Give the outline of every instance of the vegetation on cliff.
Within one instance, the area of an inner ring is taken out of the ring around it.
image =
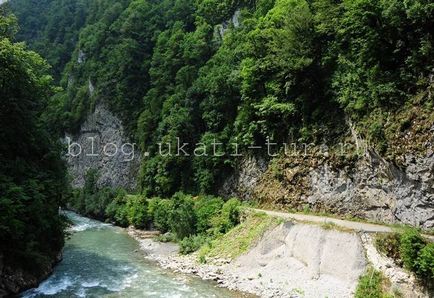
[[[0,276],[0,295],[17,291],[21,287],[30,285],[14,279],[14,274],[20,270],[23,275],[38,279],[50,270],[63,245],[64,237],[63,233],[64,221],[58,214],[58,209],[61,204],[66,183],[65,167],[61,157],[61,151],[55,135],[50,133],[45,112],[50,102],[50,96],[56,92],[52,84],[52,79],[48,74],[48,64],[36,53],[28,50],[23,44],[14,42],[17,29],[16,17],[10,16],[0,7],[0,158],[0,261],[1,265]]]
[[[47,57],[55,66],[58,74],[73,49],[72,57],[64,69],[60,83],[64,90],[54,97],[51,117],[56,120],[58,130],[75,131],[98,100],[106,103],[123,121],[130,135],[137,140],[142,150],[151,154],[141,165],[140,190],[147,196],[170,196],[180,190],[191,193],[214,193],[238,161],[232,156],[193,155],[193,147],[186,148],[189,156],[160,156],[157,143],[169,143],[175,148],[178,136],[182,142],[203,144],[208,153],[213,151],[213,143],[220,143],[218,153],[233,152],[233,143],[240,143],[240,152],[253,142],[262,146],[268,137],[271,142],[334,142],[346,129],[346,120],[350,119],[366,139],[381,152],[395,145],[387,134],[394,134],[393,128],[383,131],[382,127],[394,121],[394,113],[403,106],[417,104],[426,115],[432,108],[432,89],[434,5],[428,0],[399,1],[349,0],[289,0],[231,1],[227,0],[129,1],[39,1],[36,11],[28,8],[30,1],[12,0],[11,6],[19,16],[24,40]],[[411,100],[416,94],[425,94],[416,104]],[[50,57],[60,57],[58,61]]]
[[[399,265],[415,273],[427,287],[433,290],[434,288],[434,243],[424,238],[418,230],[413,228],[406,228],[403,232],[390,234],[380,235],[376,237],[376,245],[377,249],[395,261]]]
[[[62,245],[62,223],[56,212],[62,197],[64,170],[58,156],[59,150],[52,137],[66,131],[74,133],[99,101],[122,119],[127,132],[149,156],[141,164],[138,195],[127,195],[124,191],[95,187],[98,173],[90,170],[83,190],[76,190],[69,202],[70,206],[85,214],[110,220],[125,226],[131,224],[142,228],[153,224],[163,232],[170,232],[180,241],[185,253],[194,250],[205,243],[212,245],[207,236],[226,232],[237,224],[237,201],[205,196],[217,192],[223,181],[238,163],[237,157],[228,155],[234,152],[234,142],[240,146],[239,151],[245,152],[249,145],[270,143],[334,143],[348,131],[347,122],[352,122],[361,135],[380,152],[387,152],[389,147],[411,148],[397,144],[402,141],[396,131],[406,132],[413,124],[424,131],[410,130],[414,136],[425,136],[432,126],[434,50],[433,42],[434,4],[427,0],[310,0],[194,0],[121,0],[46,0],[40,1],[12,0],[6,5],[16,14],[21,29],[16,38],[41,54],[53,66],[51,72],[60,88],[53,89],[47,64],[37,55],[14,41],[15,28],[13,18],[2,17],[0,21],[2,94],[1,127],[2,137],[0,174],[2,189],[1,204],[7,212],[1,218],[1,239],[14,239],[2,242],[2,250],[26,264],[44,263],[45,257]],[[432,267],[432,246],[421,245],[403,258],[404,265],[427,277]],[[159,142],[176,149],[179,137],[180,143],[199,144],[203,150],[195,151],[196,146],[186,146],[186,155],[159,154]],[[293,174],[294,184],[301,178]]]

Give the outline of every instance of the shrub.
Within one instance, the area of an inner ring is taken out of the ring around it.
[[[155,226],[160,232],[165,233],[169,231],[170,227],[169,220],[170,214],[173,208],[173,203],[171,200],[163,199],[164,200],[155,199],[155,201],[149,204],[150,209],[149,212],[152,212],[152,216],[153,222]]]
[[[148,200],[148,207],[147,209],[148,213],[148,217],[152,219],[153,219],[154,212],[158,205],[161,200],[161,199],[157,197],[154,197]]]
[[[365,274],[360,277],[359,282],[356,289],[355,298],[382,298],[387,296],[383,294],[382,283],[383,279],[381,273],[371,268],[370,267]]]
[[[128,226],[128,211],[126,205],[127,200],[125,191],[120,191],[114,200],[108,204],[105,211],[106,215],[109,219],[113,221],[117,224],[124,227]]]
[[[193,200],[191,196],[181,193],[177,193],[172,197],[173,203],[173,207],[169,215],[169,221],[170,231],[176,234],[178,239],[182,239],[188,236],[192,235],[196,233],[196,216],[194,210],[194,204]]]
[[[223,234],[227,232],[234,227],[239,224],[240,220],[240,211],[241,203],[237,198],[233,198],[225,202],[219,215],[215,216],[212,220],[212,225],[216,233],[223,233]]]
[[[155,240],[165,243],[170,242],[176,242],[176,237],[173,233],[167,232],[168,233],[162,234],[160,235],[155,238]]]
[[[179,243],[180,245],[180,253],[186,255],[184,254],[189,254],[196,251],[203,245],[207,242],[207,238],[205,236],[201,235],[191,235],[193,236],[186,237]]]
[[[423,248],[421,250],[418,257],[417,262],[417,272],[421,277],[430,281],[430,282],[434,282],[434,243],[429,243]]]
[[[402,260],[405,267],[410,270],[415,271],[417,266],[417,259],[419,253],[425,245],[425,241],[420,234],[416,229],[409,229],[411,228],[405,230],[401,236],[400,243],[400,255]]]
[[[197,233],[204,233],[208,231],[212,226],[212,218],[218,215],[221,211],[223,204],[223,200],[220,198],[218,198],[207,196],[200,198],[195,204],[195,211],[197,219]]]
[[[401,266],[402,262],[400,254],[400,238],[401,238],[399,233],[389,233],[385,234],[378,234],[375,240],[375,245],[378,250],[382,253],[388,257],[392,258],[397,264]]]
[[[128,223],[132,225],[137,228],[141,228],[142,229],[147,227],[148,221],[148,208],[147,210],[148,204],[146,198],[142,196],[127,196],[127,215]]]

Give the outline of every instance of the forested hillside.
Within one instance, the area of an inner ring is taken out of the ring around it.
[[[222,143],[221,152],[232,152],[233,143],[238,142],[242,151],[250,144],[263,144],[268,137],[271,142],[320,142],[333,143],[346,133],[348,120],[354,122],[364,136],[381,151],[387,150],[388,142],[382,130],[390,115],[429,87],[434,65],[433,58],[434,4],[429,0],[343,1],[324,0],[194,1],[187,0],[169,1],[37,1],[13,0],[10,5],[20,20],[21,32],[20,39],[26,40],[33,49],[38,50],[52,63],[54,76],[58,75],[68,59],[60,84],[64,89],[53,97],[52,115],[61,130],[74,132],[98,102],[103,102],[122,119],[128,132],[151,157],[141,164],[140,190],[149,195],[170,195],[179,190],[197,193],[215,192],[225,175],[233,170],[236,160],[229,156],[163,157],[156,154],[158,142],[176,144],[176,137],[191,144],[202,143],[212,149],[212,142]],[[426,97],[419,105],[429,111],[432,106],[432,97]]]
[[[21,43],[16,43],[15,36],[17,29],[16,18],[5,13],[4,9],[0,8],[0,177],[0,296],[10,293],[15,293],[24,288],[36,285],[41,277],[45,276],[50,272],[52,265],[58,257],[63,245],[64,239],[63,229],[65,224],[63,219],[58,214],[58,208],[63,202],[63,194],[67,188],[65,166],[61,158],[61,149],[57,141],[58,135],[51,134],[47,124],[47,116],[45,112],[49,103],[49,99],[56,91],[48,74],[48,65],[37,53],[30,51]]]
[[[433,121],[433,24],[434,4],[429,1],[413,0],[359,1],[303,0],[255,1],[100,1],[96,0],[68,1],[39,1],[13,0],[8,5],[18,17],[21,29],[18,38],[45,56],[53,66],[52,72],[61,88],[51,99],[46,111],[49,125],[55,133],[77,133],[81,125],[98,103],[103,104],[121,119],[127,133],[149,157],[142,160],[137,190],[147,196],[170,196],[179,190],[195,194],[217,193],[226,179],[239,166],[240,158],[231,156],[236,142],[240,152],[271,158],[264,152],[249,152],[248,146],[255,144],[264,146],[265,142],[328,145],[332,148],[340,141],[363,142],[399,167],[404,154],[425,151]],[[308,188],[301,177],[307,174],[282,174],[288,162],[276,159],[271,165],[260,194],[256,196],[262,201],[274,201],[283,206],[302,208],[302,191]],[[176,149],[178,138],[183,143],[198,144],[209,153],[194,157],[194,146],[186,146],[189,156],[161,155],[158,151],[158,143],[169,144]],[[332,166],[336,168],[354,166],[354,155],[342,160],[332,158]],[[290,161],[304,169],[313,166],[299,161]],[[385,218],[379,210],[373,217]],[[430,217],[424,210],[423,223]],[[212,154],[215,144],[219,144],[216,154]],[[272,184],[280,190],[268,191]]]
[[[63,220],[58,214],[58,207],[68,202],[79,211],[95,217],[109,219],[121,225],[147,226],[159,219],[163,231],[175,230],[181,220],[186,222],[182,236],[186,250],[198,249],[210,229],[226,232],[239,222],[238,201],[217,199],[206,195],[219,193],[224,187],[231,196],[234,186],[227,180],[248,180],[240,197],[254,199],[265,206],[295,210],[328,212],[429,228],[434,226],[432,213],[434,181],[432,177],[434,116],[434,3],[429,0],[77,0],[11,0],[0,6],[0,261],[0,288],[12,293],[31,284],[17,284],[13,274],[30,275],[33,283],[48,271],[63,244]],[[59,142],[65,136],[77,136],[88,117],[102,106],[111,113],[106,124],[123,138],[125,134],[137,144],[143,155],[137,175],[137,195],[127,195],[125,191],[97,187],[98,171],[91,168],[83,188],[71,194]],[[309,144],[319,152],[321,145],[329,145],[329,152],[312,157],[299,156],[289,159],[284,153],[283,144]],[[362,157],[354,150],[342,157],[335,154],[341,141],[366,149]],[[176,150],[178,142],[191,144],[183,148],[187,154],[160,154],[159,143]],[[264,145],[276,143],[271,156]],[[263,150],[251,151],[251,145],[261,146]],[[204,217],[217,218],[206,223]]]

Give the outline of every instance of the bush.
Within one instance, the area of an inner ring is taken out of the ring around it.
[[[360,277],[358,285],[356,289],[355,298],[380,298],[387,297],[383,292],[382,287],[382,283],[383,279],[381,273],[371,268],[369,268],[367,272],[362,276]]]
[[[127,201],[126,192],[124,191],[120,191],[122,192],[119,192],[115,199],[111,201],[106,208],[105,213],[109,220],[113,221],[118,225],[125,227],[128,226],[128,211],[126,205]]]
[[[149,210],[148,212],[152,213],[153,224],[155,225],[156,229],[158,229],[160,232],[165,233],[169,231],[170,230],[170,226],[169,221],[170,214],[173,208],[173,202],[170,200],[165,199],[161,200],[157,199],[152,200],[149,205]]]
[[[408,270],[416,271],[417,267],[417,260],[419,253],[425,245],[425,241],[420,234],[416,229],[412,229],[408,228],[410,229],[405,230],[401,236],[400,243],[400,255],[404,265]]]
[[[212,226],[212,219],[220,213],[223,205],[223,200],[220,198],[218,198],[207,196],[200,198],[195,204],[195,211],[197,219],[197,233],[204,233],[208,231]]]
[[[240,211],[241,203],[237,198],[233,198],[226,202],[223,206],[220,214],[216,216],[212,219],[212,225],[216,233],[220,233],[224,234],[234,227],[239,224],[240,220]]]
[[[139,196],[131,196],[131,195],[127,197],[127,215],[128,223],[134,226],[134,227],[142,229],[147,227],[148,223],[148,203],[145,197]]]
[[[418,275],[427,280],[431,282],[431,283],[434,282],[434,243],[429,243],[423,248],[421,250],[418,257],[417,262],[417,271]]]
[[[400,238],[401,240],[400,234],[396,233],[386,233],[388,234],[383,234],[377,235],[376,239],[375,240],[375,245],[377,249],[388,257],[392,258],[395,262],[397,264],[401,266],[402,262],[400,254]]]
[[[207,242],[207,238],[205,236],[201,235],[195,235],[187,237],[186,237],[179,243],[180,245],[180,253],[186,255],[184,254],[189,254],[196,251],[203,245]]]
[[[187,237],[196,233],[196,223],[197,219],[194,210],[194,202],[191,196],[181,193],[177,193],[172,197],[173,203],[173,207],[169,215],[169,221],[170,231],[174,233],[180,239]]]
[[[175,235],[169,232],[160,235],[155,238],[157,241],[165,243],[170,242],[176,242],[176,240],[177,240]]]

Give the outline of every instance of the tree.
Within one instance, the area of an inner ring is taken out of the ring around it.
[[[13,42],[16,23],[14,17],[8,16],[0,7],[0,136],[2,140],[0,144],[0,252],[6,267],[14,269],[21,268],[35,276],[49,268],[63,246],[63,235],[64,221],[58,213],[58,207],[62,204],[66,183],[65,167],[60,157],[60,147],[57,141],[58,135],[50,135],[41,118],[48,103],[49,96],[53,93],[52,78],[47,74],[48,66],[42,58],[34,52],[27,50],[24,44]]]

